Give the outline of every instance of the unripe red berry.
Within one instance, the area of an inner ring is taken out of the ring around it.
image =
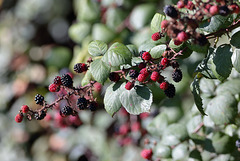
[[[205,10],[206,8],[207,10],[211,8],[209,7],[213,6],[210,4],[206,4],[205,6]]]
[[[168,83],[166,82],[162,82],[160,85],[160,89],[165,90],[168,88]]]
[[[23,113],[28,113],[29,109],[30,108],[26,105],[22,105],[21,109]]]
[[[134,87],[134,83],[132,82],[127,82],[125,86],[125,89],[130,90]]]
[[[184,6],[185,6],[183,1],[179,0],[181,1],[178,1],[177,6],[179,8],[184,8]]]
[[[15,117],[15,121],[18,123],[22,122],[23,118],[23,115],[21,114],[17,114]]]
[[[161,63],[161,65],[166,66],[169,64],[169,60],[166,58],[162,58]]]
[[[49,91],[51,92],[55,92],[59,91],[59,87],[58,89],[59,86],[53,83],[54,84],[50,84],[49,87]]]
[[[145,80],[147,77],[147,75],[141,74],[139,74],[137,80],[138,78],[139,83],[140,82],[146,81]]]
[[[232,9],[232,13],[234,13],[238,14],[240,12],[240,8],[237,4],[234,4],[230,5],[230,7],[231,11]]]
[[[152,79],[150,80],[156,81],[160,78],[160,74],[158,72],[154,71],[154,73],[153,71],[150,78]]]
[[[161,28],[163,29],[167,28],[168,24],[168,21],[167,20],[163,20],[161,23]]]
[[[142,59],[147,60],[151,60],[152,58],[150,53],[148,52],[144,52],[142,55]]]
[[[194,7],[194,5],[192,1],[188,1],[187,5],[185,7],[190,10],[192,10]]]
[[[182,44],[182,42],[176,39],[175,41],[174,39],[174,44],[178,46],[178,45]]]
[[[128,133],[129,129],[129,125],[128,124],[124,124],[120,126],[119,130],[119,134],[122,135],[126,135]]]
[[[78,73],[81,73],[87,71],[88,69],[87,65],[84,63],[78,63],[74,65],[74,71]]]
[[[161,37],[160,33],[159,32],[155,32],[157,33],[152,34],[152,40],[155,41],[159,40]]]
[[[131,131],[136,132],[140,130],[141,126],[140,122],[135,122],[131,124]]]
[[[60,76],[56,76],[54,79],[54,84],[59,85],[57,86],[62,85],[61,78]]]
[[[212,6],[211,6],[209,10],[209,11],[212,16],[218,14],[219,10],[218,6],[216,5]]]
[[[94,83],[94,88],[96,92],[101,92],[102,86],[99,82],[95,82],[97,83]]]
[[[141,152],[141,156],[142,158],[150,160],[152,158],[153,152],[152,154],[152,149],[143,149]]]
[[[181,42],[183,42],[188,40],[188,38],[189,38],[187,33],[183,31],[179,33],[178,32],[177,39]]]
[[[140,70],[146,67],[146,64],[143,62],[141,62],[138,66],[138,67]]]

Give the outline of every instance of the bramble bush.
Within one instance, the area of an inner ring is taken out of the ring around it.
[[[140,146],[142,150],[131,154],[140,156],[144,159],[153,160],[239,160],[240,138],[239,122],[240,66],[240,21],[239,16],[240,10],[238,1],[214,0],[180,0],[164,6],[163,13],[155,13],[156,9],[155,3],[138,4],[134,1],[112,2],[104,1],[76,0],[74,5],[77,22],[71,25],[69,29],[69,35],[75,43],[73,60],[70,64],[77,77],[70,70],[54,77],[47,89],[54,94],[55,99],[49,104],[40,93],[35,96],[35,103],[39,105],[39,109],[33,109],[24,104],[15,118],[15,122],[22,122],[24,118],[40,120],[44,119],[47,123],[54,123],[55,127],[75,127],[84,133],[84,129],[90,127],[84,126],[82,113],[87,110],[94,112],[88,116],[97,119],[96,115],[104,108],[111,117],[116,118],[114,123],[110,118],[101,121],[110,121],[102,130],[108,130],[108,136],[114,136],[120,146]],[[90,149],[102,160],[108,160],[97,152],[96,148]],[[135,155],[128,159],[135,160]],[[146,26],[150,22],[150,29]]]

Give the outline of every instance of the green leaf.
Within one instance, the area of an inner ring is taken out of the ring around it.
[[[202,99],[200,95],[199,80],[197,77],[198,76],[196,76],[190,87],[193,95],[194,96],[194,100],[196,105],[198,109],[202,115],[206,115],[204,111],[202,105],[203,107]]]
[[[152,58],[157,59],[155,58],[159,58],[163,55],[162,54],[166,49],[166,45],[160,45],[153,47],[150,51],[150,53],[152,57]]]
[[[208,48],[209,50],[210,43],[205,44],[207,45],[201,46],[199,45],[194,43],[193,40],[189,40],[189,42],[188,40],[186,44],[188,48],[196,52],[201,53],[205,53],[203,54],[208,53]]]
[[[229,44],[225,44],[220,46],[214,51],[213,57],[211,61],[211,67],[213,74],[221,81],[225,81],[223,80],[227,79],[230,74],[232,69],[232,65],[231,56],[232,56],[231,47]]]
[[[91,79],[92,81],[92,75],[90,71],[91,70],[87,70],[87,71],[83,78],[81,82],[82,87],[83,86],[87,85],[90,81]]]
[[[144,61],[139,57],[133,57],[131,63],[132,61],[132,66],[135,66],[141,63],[142,62]]]
[[[200,81],[200,88],[202,92],[202,93],[206,99],[206,97],[210,98],[215,95],[215,89],[216,87],[214,81],[212,79],[202,78]]]
[[[195,116],[188,121],[187,126],[187,130],[189,135],[193,134],[198,127],[202,122],[202,116],[198,115],[199,116]]]
[[[199,28],[203,31],[210,33],[215,32],[223,28],[225,28],[229,26],[232,22],[231,15],[230,16],[226,16],[216,15],[212,17],[211,18],[210,23],[206,26],[203,28]]]
[[[187,138],[188,136],[186,128],[183,124],[175,123],[176,124],[172,124],[166,128],[163,134],[162,141],[162,142],[164,145],[168,145],[171,146],[176,145]]]
[[[94,24],[92,31],[92,36],[94,40],[98,40],[108,43],[114,39],[115,37],[115,33],[105,25],[103,24],[98,23]]]
[[[160,113],[159,115],[155,117],[147,127],[148,132],[153,135],[157,136],[161,136],[166,128],[167,128],[168,124],[168,116],[164,113]]]
[[[131,62],[132,55],[128,48],[124,45],[120,43],[117,42],[115,43],[110,47],[105,55],[104,55],[102,59],[103,61],[111,66],[119,66],[123,64],[130,64]]]
[[[106,92],[104,96],[104,106],[109,115],[113,116],[121,107],[121,103],[119,98],[120,94],[124,91],[121,88],[121,86],[122,82],[116,82],[118,83],[114,83],[109,86],[106,90]]]
[[[234,29],[231,34],[232,34],[230,42],[230,44],[236,47],[236,48],[240,48],[240,43],[239,39],[240,35],[240,27],[239,27],[235,29]]]
[[[227,124],[233,121],[237,112],[236,106],[236,102],[235,98],[232,94],[228,92],[225,92],[220,95],[218,95],[214,98],[208,103],[206,111],[213,122],[217,125]]]
[[[123,106],[128,112],[128,113],[132,114],[137,115],[144,112],[149,112],[152,102],[152,93],[148,87],[144,86],[142,86],[136,85],[135,87],[130,90],[125,90],[120,96],[120,100]],[[123,85],[125,86],[125,82]]]
[[[100,10],[99,6],[97,4],[90,0],[81,0],[80,2],[79,0],[78,7],[77,5],[78,11],[77,18],[81,21],[91,22],[95,22],[95,20],[99,17],[100,13],[99,15]]]
[[[94,41],[93,41],[89,44],[88,48],[88,52],[93,56],[99,56],[104,55],[107,51],[107,44],[101,41],[97,40]]]
[[[132,12],[129,19],[130,23],[130,24],[134,29],[138,30],[142,28],[147,24],[149,23],[153,15],[154,15],[156,6],[152,4],[148,3],[144,3],[146,4],[142,4],[135,7]]]
[[[162,31],[161,30],[161,22],[166,18],[165,15],[164,15],[157,13],[156,13],[153,18],[151,22],[151,29],[154,33]]]
[[[235,49],[231,58],[233,66],[240,74],[240,49]]]
[[[138,50],[139,52],[144,51],[150,51],[153,47],[157,46],[153,43],[155,42],[150,41],[146,41],[140,45]]]
[[[102,84],[106,81],[109,75],[110,71],[110,67],[106,64],[100,59],[96,59],[98,60],[95,60],[91,63],[90,70],[94,79]]]
[[[188,149],[188,145],[185,141],[184,143],[182,143],[176,146],[172,151],[172,156],[173,160],[187,160],[187,158],[189,154],[188,155],[189,151]]]
[[[180,52],[178,51],[183,50],[182,54],[184,55],[178,56],[178,58],[184,59],[188,57],[192,54],[192,52],[194,51],[189,48],[188,47],[186,42],[179,45],[175,45],[173,39],[172,39],[169,44],[170,49],[171,48],[176,52]]]
[[[216,90],[216,94],[219,95],[225,92],[229,92],[233,95],[240,94],[240,89],[239,91],[240,87],[240,80],[238,79],[234,79],[227,81],[220,85],[218,87]]]
[[[133,56],[138,57],[139,55],[138,50],[136,45],[130,44],[131,45],[126,45],[126,46],[132,54]]]
[[[170,157],[171,153],[171,151],[170,147],[166,146],[167,145],[163,145],[159,143],[158,142],[157,146],[154,147],[154,155],[157,157],[162,158],[166,158]]]
[[[124,11],[119,8],[114,7],[110,7],[107,9],[106,16],[106,22],[107,26],[116,31],[123,21],[126,14],[126,11],[124,14]]]
[[[212,138],[212,143],[214,148],[217,153],[222,154],[232,152],[232,151],[234,147],[235,146],[232,146],[233,143],[230,136],[223,134],[225,133],[217,132]]]
[[[88,36],[89,32],[90,34],[91,29],[91,25],[87,23],[78,23],[71,25],[71,27],[70,27],[68,32],[70,37],[73,41],[77,43],[81,43],[86,36]]]

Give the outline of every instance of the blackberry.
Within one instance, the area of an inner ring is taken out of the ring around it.
[[[71,79],[70,75],[66,74],[63,74],[61,78],[61,83],[62,81],[63,86],[71,88],[69,87],[72,87],[73,83],[72,78]]]
[[[54,79],[54,84],[58,85],[58,86],[62,85],[61,78],[60,76],[56,76]]]
[[[82,63],[78,63],[74,65],[74,71],[77,73],[81,73],[85,71],[87,71],[88,68],[86,64]]]
[[[35,113],[34,116],[36,120],[41,120],[45,118],[46,114],[46,112],[42,110],[42,111]]]
[[[168,16],[172,18],[178,18],[178,11],[175,9],[176,8],[170,5],[168,5],[164,7],[164,13]]]
[[[36,104],[43,105],[44,99],[45,98],[41,95],[39,94],[38,93],[35,97]]]
[[[77,107],[81,110],[83,110],[87,108],[87,103],[89,102],[85,99],[87,98],[82,97],[78,99],[77,102]]]
[[[140,73],[135,70],[131,69],[129,72],[129,76],[133,79],[137,78],[139,74]]]
[[[125,89],[130,90],[134,87],[134,82],[127,82],[125,86]]]
[[[66,116],[71,115],[73,113],[73,109],[69,106],[65,106],[60,109],[60,114]]]
[[[223,6],[219,7],[219,14],[222,16],[227,16],[230,12],[230,11],[227,6]]]
[[[236,147],[239,148],[240,148],[240,140],[239,138],[236,142]]]
[[[177,68],[173,71],[172,75],[172,79],[176,82],[180,82],[182,79],[182,71],[178,68]]]
[[[168,88],[165,90],[164,91],[165,95],[170,98],[173,98],[175,95],[175,88],[173,84],[168,84]]]
[[[119,74],[115,73],[116,72],[111,72],[109,75],[109,79],[114,82],[118,82],[120,79],[120,78]]]
[[[88,108],[92,111],[96,111],[97,107],[97,103],[95,102],[91,102],[90,104],[89,102]]]

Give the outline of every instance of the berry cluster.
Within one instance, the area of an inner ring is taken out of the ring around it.
[[[96,81],[90,81],[90,83],[82,87],[77,87],[77,88],[73,86],[73,78],[72,80],[73,75],[69,73],[67,73],[60,76],[56,76],[53,81],[54,82],[50,84],[48,88],[50,92],[54,92],[63,96],[57,97],[57,98],[53,103],[49,104],[45,101],[43,96],[39,94],[35,95],[35,100],[36,104],[41,106],[42,107],[38,110],[34,110],[30,109],[27,105],[23,105],[21,109],[15,118],[15,121],[19,123],[23,121],[24,115],[26,115],[27,119],[30,120],[34,118],[37,120],[41,120],[45,118],[47,114],[48,109],[55,107],[57,107],[59,102],[63,100],[67,100],[68,104],[60,108],[58,114],[63,118],[72,116],[77,117],[78,110],[81,110],[88,109],[95,112],[98,106],[96,99],[93,98],[93,92],[95,88]],[[87,65],[83,63],[79,63],[74,66],[74,70],[78,73],[84,72],[88,69]],[[70,122],[63,119],[62,118],[61,125],[63,125],[63,122]],[[76,102],[76,105],[71,103],[72,101]],[[99,89],[95,89],[97,90],[101,89],[98,84],[97,85]],[[71,97],[74,95],[76,97]]]
[[[205,2],[198,0],[193,3],[192,1],[188,0],[179,0],[176,6],[176,7],[169,5],[165,6],[164,9],[164,13],[171,19],[161,21],[161,26],[162,32],[158,32],[153,34],[152,37],[152,41],[156,41],[163,37],[165,32],[171,39],[173,39],[175,45],[179,45],[191,38],[193,39],[193,42],[202,46],[207,45],[208,41],[205,35],[199,33],[195,30],[199,27],[199,23],[203,21],[203,19],[207,17],[209,18],[213,16],[218,14],[222,16],[226,16],[234,13],[238,14],[240,13],[240,9],[238,5],[236,3],[232,3],[232,1],[228,1],[224,0],[213,2],[215,1],[207,1]],[[191,13],[185,13],[181,12],[182,7],[192,11]]]

